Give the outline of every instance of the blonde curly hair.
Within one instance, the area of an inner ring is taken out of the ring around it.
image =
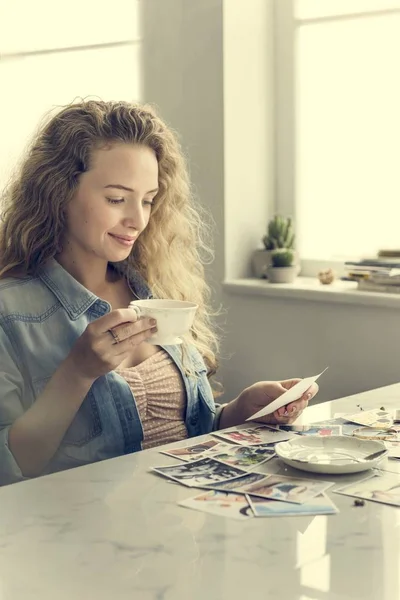
[[[81,174],[90,169],[92,150],[115,143],[141,144],[153,149],[157,158],[159,169],[159,188],[147,228],[141,233],[124,265],[127,270],[136,269],[149,285],[155,297],[192,301],[199,305],[189,338],[203,356],[210,376],[216,373],[218,364],[216,356],[219,349],[219,340],[212,322],[213,314],[209,306],[210,290],[205,280],[203,266],[212,253],[205,240],[208,230],[205,212],[193,199],[186,164],[176,135],[160,118],[151,106],[122,102],[106,102],[98,100],[84,100],[64,107],[54,116],[47,116],[40,126],[20,165],[11,178],[2,195],[2,222],[0,226],[0,277],[34,274],[40,265],[58,254],[66,223],[66,208],[78,185]]]

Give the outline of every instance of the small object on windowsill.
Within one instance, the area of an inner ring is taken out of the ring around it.
[[[365,505],[365,501],[361,499],[355,499],[354,502],[354,506],[359,507],[363,506]]]
[[[400,293],[400,284],[399,280],[391,282],[390,284],[378,283],[376,281],[366,280],[360,280],[358,283],[358,290],[364,292],[381,293],[399,295]]]
[[[323,270],[318,273],[318,278],[320,282],[320,283],[325,285],[333,283],[335,279],[335,274],[333,270],[329,268],[330,269]]]
[[[343,281],[355,282],[357,283],[360,279],[359,277],[355,277],[352,275],[347,275],[349,276],[344,276],[340,277],[340,280]]]
[[[277,284],[288,283],[293,283],[296,277],[298,271],[297,267],[294,263],[294,251],[289,248],[278,248],[271,251],[271,264],[268,266],[266,271],[269,282]]]
[[[378,258],[400,258],[400,249],[382,249],[378,251]]]

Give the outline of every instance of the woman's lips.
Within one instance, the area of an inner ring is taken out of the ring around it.
[[[137,237],[119,236],[118,235],[109,233],[110,236],[118,243],[126,247],[129,247],[133,245],[136,238]]]

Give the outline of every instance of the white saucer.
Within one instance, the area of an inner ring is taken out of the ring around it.
[[[347,436],[328,436],[324,437],[314,436],[297,436],[288,441],[277,443],[275,447],[276,454],[287,464],[298,469],[311,472],[330,474],[340,474],[361,472],[375,467],[383,459],[382,455],[376,459],[365,462],[356,462],[353,458],[363,458],[375,452],[385,449],[385,445],[380,441],[364,440]]]

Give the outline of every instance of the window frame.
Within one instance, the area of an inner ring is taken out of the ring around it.
[[[377,9],[331,15],[324,17],[296,18],[295,11],[296,0],[274,0],[273,8],[274,12],[274,54],[273,58],[275,127],[274,134],[275,161],[274,196],[274,212],[292,217],[296,229],[296,219],[299,209],[296,200],[296,163],[295,159],[296,143],[295,51],[296,35],[299,27],[324,22],[334,22],[340,20],[351,20],[391,14],[400,15],[400,8]],[[327,268],[333,268],[340,277],[345,274],[344,261],[358,258],[353,256],[347,256],[342,259],[325,260],[316,258],[301,259],[301,276],[312,277],[320,270]]]

